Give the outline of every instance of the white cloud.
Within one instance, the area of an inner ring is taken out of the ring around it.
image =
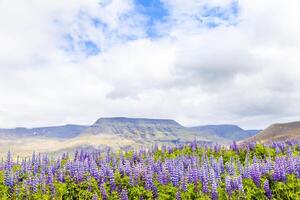
[[[300,6],[298,1],[239,1],[239,15],[228,13],[229,18],[220,22],[217,27],[207,27],[200,19],[205,6],[224,8],[227,13],[233,1],[225,0],[203,1],[163,1],[170,15],[155,25],[164,37],[150,38],[146,33],[147,17],[137,11],[133,2],[120,0],[106,1],[83,0],[69,1],[0,1],[0,127],[25,126],[37,126],[70,123],[91,123],[101,116],[117,116],[173,118],[187,125],[213,123],[236,123],[246,127],[260,128],[277,121],[295,120],[299,116],[300,86],[300,57],[300,25],[297,20],[300,17],[296,8]],[[84,47],[84,41],[91,41],[100,49],[101,53],[87,57]],[[219,16],[210,16],[215,20]]]

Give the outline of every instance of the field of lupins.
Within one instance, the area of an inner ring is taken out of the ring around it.
[[[239,148],[234,142],[229,148],[218,145],[199,144],[195,142],[185,145],[154,147],[150,149],[144,149],[115,152],[109,149],[101,151],[99,150],[91,151],[77,150],[74,156],[64,152],[60,157],[52,158],[44,154],[34,154],[29,158],[17,158],[8,152],[7,157],[0,164],[0,199],[102,199],[106,200],[117,199],[125,200],[130,199],[215,199],[276,199],[280,200],[291,199],[300,200],[300,142],[279,142],[268,145],[256,144],[252,143]]]

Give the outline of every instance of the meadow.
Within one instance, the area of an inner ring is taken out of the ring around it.
[[[139,200],[154,199],[165,200],[170,199],[197,199],[201,200],[211,199],[215,200],[220,199],[291,199],[300,200],[300,143],[295,141],[275,142],[269,145],[250,143],[239,147],[234,141],[230,146],[223,146],[216,144],[201,144],[196,141],[188,144],[164,145],[159,147],[155,145],[149,149],[141,149],[122,151],[116,151],[112,149],[98,150],[77,150],[73,156],[67,152],[55,157],[45,154],[33,153],[30,157],[22,158],[9,152],[0,164],[0,199],[53,199],[57,200],[64,199],[122,200],[133,199]]]

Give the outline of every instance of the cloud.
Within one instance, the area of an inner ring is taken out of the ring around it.
[[[299,56],[300,50],[300,25],[297,20],[299,16],[297,9],[299,3],[295,0],[287,2],[281,1],[234,1],[228,0],[154,1],[155,9],[143,1],[123,0],[102,1],[88,0],[64,1],[59,2],[49,1],[21,1],[5,0],[0,3],[0,87],[0,127],[27,126],[37,126],[70,123],[90,124],[101,116],[118,116],[172,118],[186,125],[194,125],[210,123],[234,123],[251,128],[261,128],[271,123],[298,119],[299,114],[300,86],[300,60]]]

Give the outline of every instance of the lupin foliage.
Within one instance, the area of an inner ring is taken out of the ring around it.
[[[138,200],[155,199],[161,200],[174,199],[197,199],[202,200],[211,199],[215,200],[222,199],[296,199],[300,199],[300,146],[298,142],[275,142],[270,145],[256,144],[252,143],[239,147],[235,142],[229,147],[213,144],[201,144],[196,142],[190,144],[158,147],[157,145],[150,149],[144,149],[114,152],[110,149],[89,151],[77,150],[75,155],[70,156],[67,152],[56,158],[51,158],[45,154],[33,154],[31,158],[14,159],[9,151],[7,157],[0,164],[0,199],[46,199],[64,199],[68,200],[83,199],[125,200],[130,199]]]

